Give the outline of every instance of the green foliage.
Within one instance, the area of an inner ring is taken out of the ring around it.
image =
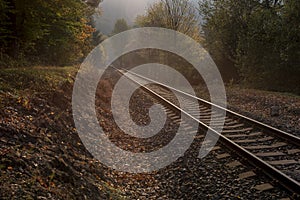
[[[118,19],[115,24],[114,27],[113,31],[112,32],[113,35],[116,34],[120,33],[129,29],[129,27],[125,19],[123,17],[122,19]]]
[[[218,62],[222,64],[229,60],[238,70],[243,82],[254,87],[281,91],[300,92],[300,79],[300,43],[300,24],[299,19],[300,7],[300,2],[296,0],[288,0],[284,1],[272,0],[258,1],[260,0],[244,0],[240,1],[228,0],[214,0],[200,3],[200,10],[204,17],[205,22],[204,27],[206,35],[206,41],[209,49]]]
[[[141,15],[137,16],[136,21],[137,26],[146,27],[162,27],[167,28],[167,25],[165,24],[165,20],[163,19],[164,7],[162,2],[159,2],[149,6],[145,15]]]
[[[200,42],[202,38],[200,35],[199,21],[197,16],[195,7],[192,5],[191,1],[187,0],[161,0],[149,6],[145,15],[141,15],[136,18],[136,24],[141,27],[161,27],[171,29],[185,34]]]
[[[1,48],[0,50],[2,65],[5,65],[7,61],[7,56],[13,60],[18,60],[25,59],[31,62],[40,62],[48,64],[56,64],[61,65],[74,63],[86,54],[90,48],[91,36],[94,29],[88,24],[90,21],[91,9],[87,4],[80,0],[51,0],[47,1],[41,0],[0,0],[0,21],[1,27],[0,40]]]

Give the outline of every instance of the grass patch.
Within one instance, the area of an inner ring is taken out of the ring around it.
[[[0,91],[5,92],[9,92],[13,94],[17,95],[26,91],[30,92],[41,93],[46,92],[57,89],[60,86],[66,82],[73,82],[73,78],[78,70],[78,67],[74,66],[64,67],[44,67],[36,66],[38,67],[16,68],[8,68],[0,70]]]

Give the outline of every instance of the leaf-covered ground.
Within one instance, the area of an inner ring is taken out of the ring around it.
[[[252,89],[248,89],[242,88],[238,86],[231,86],[226,88],[227,102],[229,109],[267,124],[295,135],[300,136],[300,96],[288,93],[282,93],[274,92]],[[209,99],[208,91],[201,87],[197,87],[198,96],[205,99]]]
[[[117,178],[112,171],[93,158],[85,149],[75,129],[72,116],[71,103],[72,86],[78,67],[35,67],[20,69],[21,68],[6,69],[0,70],[0,152],[1,156],[0,163],[0,199],[123,199],[129,196],[138,198],[139,194],[146,191],[135,192],[134,190],[127,191],[125,187],[136,188],[140,179],[150,184],[153,177],[135,175]],[[229,88],[227,93],[230,106],[237,110],[292,132],[299,129],[299,97],[290,95],[253,90]],[[108,108],[111,91],[108,81],[104,81],[101,94],[97,100],[100,105],[105,105],[105,109],[100,107],[98,111],[106,120],[111,118]],[[107,123],[100,123],[108,133],[113,128]],[[156,182],[151,185],[155,188]],[[159,198],[158,192],[155,196]],[[120,137],[120,141],[125,139]],[[131,181],[129,185],[126,181]]]
[[[95,160],[91,156],[85,149],[82,144],[74,127],[71,110],[71,99],[73,78],[78,68],[74,67],[57,68],[55,67],[34,67],[36,68],[14,69],[5,69],[0,72],[0,150],[1,157],[0,162],[0,199],[109,199],[111,198],[118,199],[122,198],[117,189],[110,186],[103,175],[103,167]]]

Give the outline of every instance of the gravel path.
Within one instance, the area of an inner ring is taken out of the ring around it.
[[[144,174],[134,174],[118,172],[113,170],[105,169],[105,177],[111,177],[111,186],[118,186],[119,190],[123,191],[123,194],[130,199],[280,199],[288,197],[288,194],[279,186],[260,172],[256,170],[240,158],[219,144],[218,147],[202,160],[197,157],[202,141],[201,136],[193,142],[193,143],[185,155],[169,166],[156,172]],[[155,145],[163,145],[172,138],[176,127],[167,121],[168,126],[157,135],[149,140],[135,140],[118,129],[112,121],[113,117],[109,110],[109,103],[104,112],[103,108],[104,104],[102,103],[98,110],[99,117],[106,120],[102,125],[106,127],[107,132],[110,136],[111,141],[114,141],[118,146],[130,151],[147,152],[151,150],[155,150]],[[150,107],[154,100],[147,95],[142,91],[137,91],[132,98],[131,105],[132,111],[132,116],[134,121],[140,116],[146,125],[148,118],[144,116],[145,110]],[[267,186],[271,183],[270,190],[262,191],[260,187]]]

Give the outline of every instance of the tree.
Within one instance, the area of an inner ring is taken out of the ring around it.
[[[143,27],[162,27],[167,28],[167,23],[166,25],[163,13],[165,12],[162,1],[158,3],[156,3],[149,6],[147,10],[145,15],[138,15],[135,21],[137,21],[134,23],[138,26]]]
[[[299,1],[293,0],[288,0],[284,1],[278,0],[243,0],[239,1],[231,0],[209,0],[200,2],[200,11],[204,19],[204,28],[207,46],[209,50],[221,65],[226,61],[230,61],[231,65],[236,67],[243,82],[254,87],[274,90],[285,91],[300,92],[300,87],[291,88],[290,85],[300,85],[299,81],[300,71],[299,63],[300,49],[299,41],[300,37],[299,20]]]
[[[160,27],[174,30],[182,33],[192,38],[198,42],[202,42],[202,37],[200,31],[200,24],[198,16],[196,13],[196,9],[193,5],[190,0],[161,0],[149,6],[147,10],[145,15],[141,15],[136,18],[136,22],[137,26],[144,27]],[[154,61],[158,60],[160,63],[171,66],[175,69],[181,72],[189,80],[191,84],[200,84],[199,78],[195,72],[195,70],[191,64],[177,55],[173,54],[170,52],[162,51],[155,49],[149,49],[145,54],[149,61]],[[180,49],[189,53],[195,53],[196,57],[201,55],[197,55],[198,51],[194,51],[190,48],[186,48],[188,45],[184,49]]]
[[[94,32],[93,35],[93,45],[96,46],[100,44],[102,42],[108,38],[109,37],[98,30]]]
[[[160,1],[149,6],[145,15],[141,15],[136,18],[136,25],[144,27],[161,27],[170,29],[178,31],[191,37],[198,41],[201,40],[199,24],[199,20],[196,14],[196,10],[195,9],[189,0],[160,0]]]
[[[8,27],[9,23],[8,21],[9,17],[8,18],[9,12],[9,6],[6,0],[0,0],[0,55],[1,53],[1,52],[5,51],[5,49],[7,45],[7,41],[10,37],[11,33],[11,31]]]
[[[235,79],[238,79],[238,71],[234,64],[236,64],[237,48],[241,35],[248,31],[246,29],[247,25],[246,22],[251,14],[253,8],[257,4],[251,0],[243,0],[239,1],[229,0],[203,0],[199,2],[199,7],[200,15],[202,15],[203,21],[202,25],[205,35],[205,45],[214,59],[222,74],[223,78],[227,81]]]
[[[91,36],[94,31],[90,24],[91,16],[94,8],[87,5],[96,6],[98,1],[90,1],[85,2],[80,0],[51,0],[47,1],[39,0],[0,0],[0,9],[5,11],[0,14],[1,31],[0,35],[1,51],[1,55],[8,55],[11,59],[16,60],[25,59],[32,62],[42,62],[48,64],[66,64],[73,63],[88,52],[90,48]]]
[[[113,32],[112,30],[112,34],[116,34],[120,33],[129,29],[129,27],[125,19],[123,17],[122,19],[118,19],[115,24],[114,27]]]
[[[85,0],[86,4],[94,8],[97,8],[99,4],[102,0],[86,0],[86,2]]]

